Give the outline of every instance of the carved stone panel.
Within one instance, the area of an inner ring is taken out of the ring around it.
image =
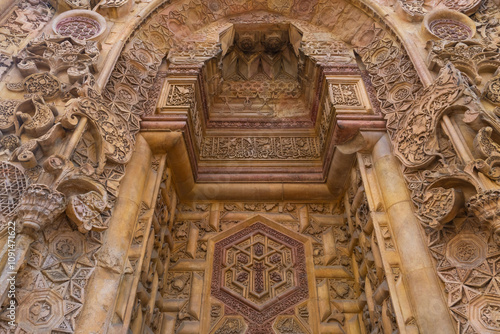
[[[215,244],[212,289],[212,295],[220,300],[233,309],[241,313],[252,322],[263,323],[308,297],[307,276],[305,265],[305,258],[304,247],[302,243],[259,222],[239,231],[220,241]]]

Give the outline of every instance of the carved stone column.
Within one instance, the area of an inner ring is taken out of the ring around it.
[[[410,299],[416,312],[418,326],[422,333],[455,333],[445,300],[426,244],[423,238],[419,222],[413,211],[410,197],[397,159],[392,153],[388,137],[384,136],[377,143],[372,152],[376,174],[391,227],[393,232],[396,245],[399,250],[402,262],[402,272],[406,280],[407,289],[410,293]]]
[[[139,210],[142,197],[148,176],[148,171],[151,160],[151,151],[142,136],[137,136],[135,149],[131,159],[126,168],[126,173],[120,185],[120,193],[116,202],[110,224],[103,247],[97,255],[97,264],[93,278],[88,287],[89,291],[100,292],[90,294],[82,309],[76,328],[75,333],[98,333],[108,326],[118,290],[122,274],[126,268],[127,253]]]

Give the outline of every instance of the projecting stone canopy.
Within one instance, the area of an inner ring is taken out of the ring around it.
[[[174,45],[168,52],[166,66],[166,79],[161,90],[156,116],[143,116],[142,128],[179,130],[182,126],[184,147],[182,155],[189,156],[191,171],[179,171],[195,182],[223,181],[228,183],[245,181],[308,182],[324,183],[332,168],[341,171],[352,162],[353,155],[346,157],[336,154],[336,146],[354,138],[359,130],[371,131],[385,128],[385,122],[372,93],[371,83],[353,49],[325,29],[314,26],[306,22],[275,15],[264,20],[247,20],[236,17],[222,19],[189,34],[182,43]],[[336,189],[339,185],[329,185],[328,190]]]

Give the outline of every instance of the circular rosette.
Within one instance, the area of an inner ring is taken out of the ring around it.
[[[58,16],[54,21],[52,27],[55,33],[61,36],[70,36],[78,40],[85,41],[98,39],[103,34],[106,29],[106,20],[99,14],[93,11],[77,9],[68,11],[67,11]]]

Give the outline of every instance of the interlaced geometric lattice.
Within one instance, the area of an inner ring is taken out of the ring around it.
[[[308,297],[307,275],[305,261],[304,244],[260,222],[257,222],[221,240],[215,244],[212,288],[212,295],[217,298],[252,322],[261,324],[275,317]]]
[[[15,210],[18,205],[23,192],[27,186],[27,181],[23,172],[16,166],[7,162],[0,162],[0,212],[2,216],[8,216]]]

